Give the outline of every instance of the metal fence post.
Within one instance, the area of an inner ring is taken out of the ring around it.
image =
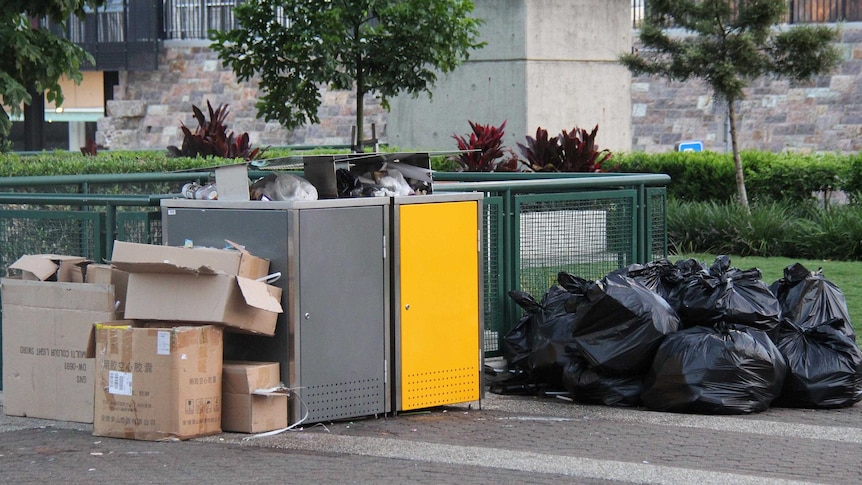
[[[113,243],[116,236],[117,212],[117,206],[109,202],[106,206],[106,213],[104,231],[105,235],[104,244],[100,251],[99,258],[100,261],[108,261],[112,253]]]

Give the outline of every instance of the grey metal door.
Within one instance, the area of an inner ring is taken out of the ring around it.
[[[387,400],[386,378],[388,325],[388,269],[385,251],[385,208],[380,206],[327,209],[305,209],[298,212],[298,276],[296,290],[299,294],[299,311],[291,329],[299,345],[295,345],[296,383],[310,422],[385,413]],[[295,408],[291,412],[294,418],[301,419],[305,411]]]

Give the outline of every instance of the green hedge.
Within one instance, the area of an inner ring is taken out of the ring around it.
[[[855,200],[862,191],[862,155],[773,153],[768,152],[746,151],[742,153],[748,194],[751,200],[803,200],[811,198],[811,194],[826,189],[844,191]],[[727,201],[736,198],[736,189],[732,154],[709,152],[671,152],[652,154],[634,152],[630,153],[616,153],[610,162],[605,164],[606,169],[619,172],[664,173],[672,176],[668,191],[672,198],[693,201]],[[104,151],[93,157],[86,157],[77,152],[57,151],[30,155],[0,154],[0,177],[49,175],[166,172],[212,166],[233,161],[214,158],[169,158],[166,151]],[[298,154],[287,149],[270,149],[264,154],[268,159]],[[445,170],[451,167],[439,160],[434,160],[434,168]],[[329,153],[333,150],[301,151],[302,154]]]
[[[804,200],[812,197],[812,193],[824,190],[842,190],[852,197],[862,193],[862,155],[777,153],[752,151],[744,151],[742,155],[746,186],[750,200]],[[731,154],[711,152],[671,152],[654,154],[636,153],[616,154],[607,167],[613,167],[613,171],[648,173],[664,173],[671,176],[671,182],[668,188],[669,195],[681,200],[700,201],[726,201],[736,198],[735,173]]]
[[[166,172],[206,167],[234,162],[234,160],[218,158],[205,158],[169,157],[166,151],[103,151],[94,156],[84,156],[80,153],[65,151],[44,152],[36,154],[21,155],[13,153],[0,154],[0,177],[69,175],[80,174],[108,174]],[[264,152],[267,158],[284,157],[294,152],[284,149],[271,149]]]

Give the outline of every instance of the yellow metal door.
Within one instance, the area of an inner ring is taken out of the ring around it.
[[[400,253],[398,282],[400,293],[400,372],[398,376],[402,410],[406,410],[473,401],[480,398],[481,375],[480,371],[479,262],[479,233],[476,201],[464,201],[400,205],[399,230]]]

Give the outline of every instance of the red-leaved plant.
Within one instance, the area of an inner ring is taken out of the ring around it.
[[[526,144],[518,144],[519,149],[528,162],[530,169],[537,172],[598,172],[602,170],[602,164],[611,158],[612,154],[608,149],[598,150],[595,141],[598,129],[598,125],[589,133],[584,129],[576,127],[570,132],[563,130],[561,134],[554,138],[549,138],[547,131],[539,127],[535,137],[526,136]]]
[[[548,131],[538,126],[535,137],[526,136],[526,144],[517,143],[517,145],[523,155],[527,160],[527,164],[532,171],[539,172],[547,172],[560,171],[559,168],[562,158],[562,149],[559,143],[559,137],[549,138]]]
[[[483,125],[467,120],[473,131],[468,138],[453,133],[453,138],[457,141],[458,149],[464,152],[452,158],[460,167],[462,171],[473,172],[517,171],[520,162],[512,150],[503,146],[502,141],[506,124],[506,120],[498,127],[491,125]]]
[[[602,172],[602,164],[611,158],[612,154],[610,150],[606,149],[598,150],[595,140],[598,129],[598,123],[589,134],[585,129],[576,127],[568,134],[564,129],[559,137],[563,155],[562,160],[563,162],[560,171],[567,172]]]
[[[181,122],[181,129],[184,135],[181,149],[174,146],[167,146],[169,154],[176,157],[199,157],[241,158],[245,160],[254,160],[260,158],[264,151],[259,148],[251,148],[248,133],[243,133],[237,137],[233,132],[228,133],[225,121],[228,114],[228,105],[221,104],[214,110],[208,100],[209,122],[197,106],[192,105],[194,116],[198,123],[198,127],[193,132]]]

